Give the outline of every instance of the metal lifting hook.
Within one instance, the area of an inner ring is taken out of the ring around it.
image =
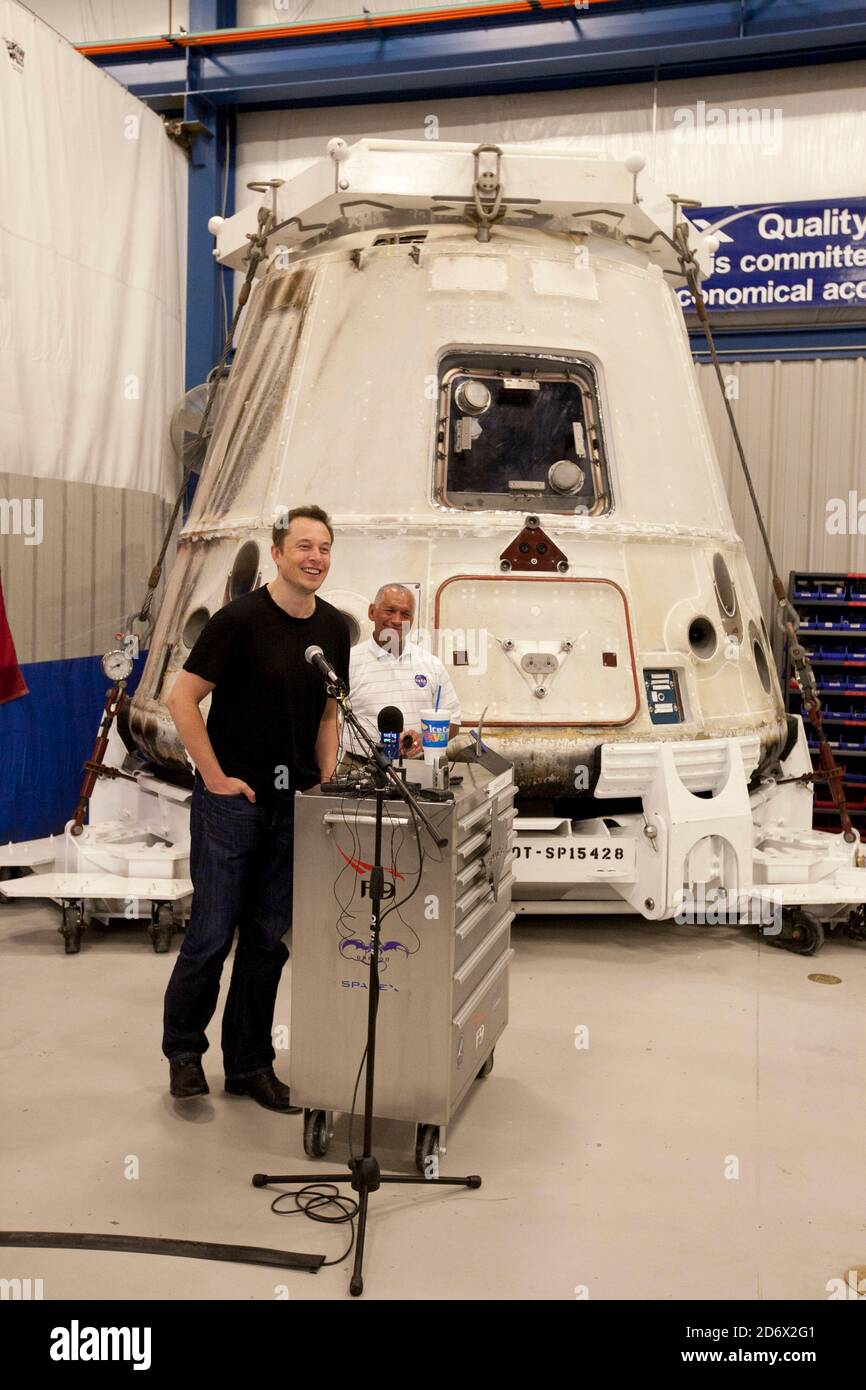
[[[474,180],[473,184],[474,216],[478,225],[477,240],[481,242],[489,242],[491,225],[505,214],[501,206],[503,189],[501,178],[502,151],[498,146],[490,144],[481,144],[474,151]],[[495,156],[495,164],[493,168],[482,168],[482,156]]]

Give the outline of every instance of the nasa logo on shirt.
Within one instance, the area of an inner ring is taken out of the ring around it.
[[[417,674],[415,677],[415,683],[420,687],[426,687],[428,683],[428,678],[423,674]]]

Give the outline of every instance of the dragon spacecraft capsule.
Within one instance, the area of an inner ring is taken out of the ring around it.
[[[652,189],[638,158],[623,162],[562,149],[374,140],[332,141],[326,156],[251,207],[215,226],[218,260],[243,272],[258,235],[261,254],[228,381],[129,717],[129,731],[145,757],[164,769],[187,768],[186,755],[164,702],[204,622],[221,606],[271,577],[270,542],[274,518],[291,506],[315,502],[331,513],[337,537],[324,597],[347,616],[355,641],[369,635],[368,602],[382,583],[399,582],[415,592],[417,633],[448,665],[468,729],[483,719],[484,741],[512,761],[523,800],[538,805],[592,791],[600,745],[758,738],[761,762],[777,757],[788,735],[784,707],[753,576],[729,509],[698,388],[676,287],[683,283],[683,249],[702,273],[711,266],[708,239],[682,222],[679,205]]]

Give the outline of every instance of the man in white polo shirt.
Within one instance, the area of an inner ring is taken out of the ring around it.
[[[421,756],[420,710],[436,703],[437,689],[441,686],[439,708],[449,711],[451,718],[449,738],[459,733],[461,713],[458,699],[449,675],[441,660],[418,643],[409,640],[414,614],[414,593],[393,582],[381,587],[369,607],[368,615],[373,625],[373,634],[368,640],[353,647],[350,656],[350,683],[352,709],[372,738],[378,740],[378,715],[382,707],[397,706],[404,715],[404,757]],[[356,745],[351,730],[344,728],[345,748],[350,757],[365,756]]]

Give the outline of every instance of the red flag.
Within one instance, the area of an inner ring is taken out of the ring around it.
[[[0,705],[30,693],[18,664],[14,643],[6,614],[2,586],[2,577],[0,577]]]

